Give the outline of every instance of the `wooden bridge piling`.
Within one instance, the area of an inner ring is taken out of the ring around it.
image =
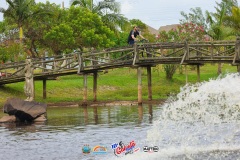
[[[141,72],[141,67],[138,67],[137,70],[138,84],[138,104],[141,105],[142,103],[142,72],[141,74],[142,70]]]
[[[43,80],[43,99],[46,99],[47,98],[46,89],[46,85],[47,81],[45,77]]]
[[[197,81],[200,82],[200,65],[198,63],[197,68]]]
[[[186,81],[186,85],[188,82],[188,74],[187,65],[184,65],[185,69]]]
[[[151,101],[152,99],[152,77],[151,70],[151,66],[147,66],[147,74],[148,88],[148,100]]]
[[[87,74],[84,74],[83,77],[84,77],[83,82],[84,87],[83,96],[83,101],[82,106],[87,106]]]
[[[98,76],[97,72],[94,72],[93,75],[93,101],[96,102],[97,100],[97,74]]]
[[[235,60],[239,60],[240,54],[240,37],[237,37],[236,43],[235,46],[235,55],[233,63],[235,63]],[[237,70],[240,74],[240,65],[237,65]]]

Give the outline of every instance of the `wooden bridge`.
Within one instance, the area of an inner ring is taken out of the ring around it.
[[[107,49],[99,51],[79,52],[58,56],[29,59],[32,64],[33,74],[34,80],[43,80],[43,98],[46,98],[46,81],[49,77],[75,74],[84,75],[84,95],[83,99],[84,103],[87,103],[87,75],[91,73],[94,77],[93,89],[94,95],[94,102],[98,99],[96,93],[97,89],[97,72],[112,68],[129,67],[137,68],[138,74],[138,104],[142,103],[142,95],[141,68],[146,67],[147,69],[149,101],[152,99],[151,68],[159,64],[170,64],[193,65],[197,65],[198,74],[200,73],[199,66],[206,63],[228,63],[237,66],[239,72],[240,58],[240,40],[239,38],[235,41],[221,41],[199,42],[169,43],[142,43],[134,44],[134,46],[129,46],[121,48]],[[7,63],[0,65],[0,85],[24,81],[26,77],[25,74],[27,66],[26,61]]]

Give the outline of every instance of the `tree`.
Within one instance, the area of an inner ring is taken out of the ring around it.
[[[49,46],[49,43],[46,38],[44,38],[45,34],[47,33],[53,28],[60,25],[65,22],[66,18],[66,14],[67,10],[61,9],[60,5],[57,5],[53,3],[51,3],[47,1],[46,3],[41,3],[41,2],[31,7],[31,11],[34,12],[39,12],[39,14],[34,15],[33,18],[28,19],[25,24],[25,28],[24,32],[25,38],[26,43],[30,46],[29,50],[31,51],[33,57],[38,57],[42,53],[38,53],[42,50],[40,49],[46,47],[55,50]],[[51,46],[54,47],[56,46]]]
[[[100,16],[104,24],[110,28],[112,30],[118,35],[119,31],[119,29],[122,29],[127,22],[127,19],[121,14],[120,13],[120,3],[115,1],[116,0],[105,0],[101,1],[96,4],[93,4],[93,0],[72,0],[70,1],[71,5],[80,5],[81,7],[89,9],[91,12],[95,13]]]
[[[33,0],[6,0],[6,1],[8,4],[9,5],[7,9],[1,8],[0,9],[0,13],[1,11],[4,15],[4,18],[9,18],[9,22],[16,23],[19,29],[19,34],[20,42],[23,36],[23,32],[22,28],[24,24],[25,21],[33,15],[36,14],[31,12],[30,11],[30,7],[35,4],[35,1]]]
[[[171,29],[169,32],[163,31],[160,32],[159,35],[158,41],[161,42],[182,42],[187,40],[190,41],[201,41],[205,39],[205,31],[203,26],[199,26],[198,24],[195,24],[191,22],[190,23],[186,23],[179,25],[178,26],[176,29]]]
[[[224,19],[224,23],[225,27],[227,25],[234,29],[234,33],[238,36],[240,36],[240,7],[233,6],[232,9],[232,15],[227,15]]]
[[[70,0],[70,5],[75,5],[73,6],[77,5],[81,6],[90,10],[91,12],[93,9],[93,0]]]
[[[34,0],[6,0],[6,1],[8,4],[9,5],[7,9],[1,8],[0,7],[0,12],[4,13],[4,17],[8,24],[16,24],[19,29],[20,48],[20,52],[23,51],[22,42],[23,34],[25,37],[30,35],[28,34],[34,30],[30,27],[29,28],[29,23],[34,21],[36,22],[40,16],[43,17],[47,14],[46,12],[42,10],[38,10],[34,9],[34,8],[36,4]],[[30,44],[30,49],[27,49],[28,51],[32,57],[36,57],[36,56],[33,51],[33,48],[37,49],[34,46],[34,41],[32,40]],[[28,33],[26,35],[24,31],[25,31],[24,27],[25,27],[31,30],[27,30]],[[27,45],[24,45],[24,49],[26,46]]]
[[[100,17],[96,14],[91,12],[87,9],[83,9],[82,7],[76,7],[72,6],[69,10],[66,22],[72,29],[73,31],[76,44],[75,48],[92,47],[97,48],[106,47],[110,47],[114,45],[114,42],[110,39],[113,39],[114,35],[114,33],[106,26],[102,22]]]
[[[207,12],[207,21],[210,25],[210,29],[208,32],[209,35],[215,40],[222,40],[226,38],[227,37],[232,35],[232,31],[231,28],[225,25],[224,26],[224,21],[225,17],[231,15],[231,11],[233,6],[237,5],[237,1],[235,0],[222,0],[221,4],[216,2],[217,6],[215,7],[216,11],[217,12],[213,13]]]
[[[180,24],[184,24],[191,23],[195,24],[199,26],[203,26],[203,27],[206,31],[210,28],[209,27],[206,22],[207,16],[207,14],[204,15],[202,9],[199,7],[195,7],[197,8],[190,8],[190,11],[192,12],[188,13],[188,14],[182,11],[180,13],[184,18],[185,19],[180,19]]]
[[[221,4],[216,2],[217,6],[215,7],[216,11],[217,12],[213,13],[207,12],[207,21],[208,21],[210,25],[210,29],[208,32],[209,35],[215,40],[223,40],[233,35],[233,31],[231,27],[224,25],[224,21],[225,17],[231,14],[232,7],[233,7],[238,4],[236,0],[222,0]],[[220,62],[218,65],[218,72],[216,73],[221,74],[222,72],[222,66]]]
[[[61,53],[61,51],[66,49],[70,45],[75,43],[75,38],[74,40],[73,32],[72,28],[68,25],[62,23],[58,26],[53,27],[52,29],[45,34],[44,39],[45,40],[48,42],[49,48],[51,45],[51,47],[55,54]]]

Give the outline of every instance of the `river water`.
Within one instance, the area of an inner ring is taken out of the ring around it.
[[[240,159],[240,87],[240,78],[239,74],[230,74],[223,77],[213,80],[183,87],[178,95],[171,97],[162,105],[124,106],[115,106],[79,108],[77,107],[73,108],[69,107],[61,108],[48,108],[47,112],[48,120],[45,124],[1,124],[0,131],[0,139],[1,143],[0,152],[0,159],[43,159],[96,160],[111,160],[115,159],[140,160],[199,160],[207,159],[214,160],[236,160]],[[98,150],[95,148],[102,148]]]
[[[67,160],[96,159],[105,159],[108,157],[115,157],[110,145],[123,141],[127,143],[133,141],[139,146],[138,139],[143,139],[147,135],[146,131],[152,126],[152,122],[158,118],[157,113],[161,106],[144,105],[142,106],[117,106],[95,107],[89,107],[85,108],[81,107],[63,107],[47,108],[47,122],[43,123],[24,124],[6,123],[1,124],[0,131],[0,140],[1,144],[0,151],[0,159],[6,160],[7,159],[22,160],[22,159],[26,160],[31,159],[35,160],[42,159],[46,160],[59,159]],[[86,145],[93,149],[96,146],[104,146],[107,150],[107,154],[83,154],[82,148]]]

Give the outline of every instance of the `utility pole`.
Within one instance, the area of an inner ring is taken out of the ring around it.
[[[62,9],[64,9],[64,1],[62,1]]]
[[[91,0],[91,7],[90,5],[91,9],[91,13],[93,10],[93,0]]]

